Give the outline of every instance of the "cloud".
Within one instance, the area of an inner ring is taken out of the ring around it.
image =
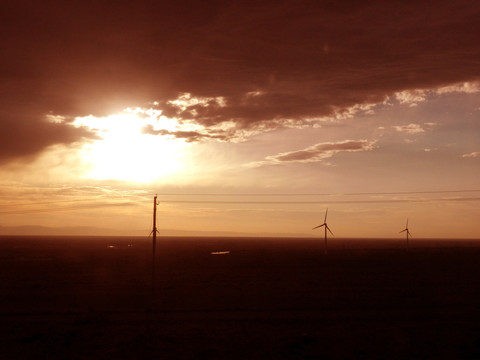
[[[97,138],[97,136],[83,127],[75,127],[70,122],[60,121],[49,121],[45,118],[38,120],[35,115],[19,112],[11,114],[9,113],[1,112],[0,129],[0,164],[7,162],[13,158],[22,158],[29,159],[55,144],[71,144],[77,142],[89,140]]]
[[[400,104],[405,104],[411,107],[413,107],[419,105],[417,104],[426,100],[426,91],[424,90],[411,90],[409,91],[405,91],[399,92],[395,94],[395,98],[399,101]]]
[[[460,82],[445,86],[438,87],[434,89],[429,89],[427,88],[406,90],[394,93],[393,97],[400,105],[407,105],[410,107],[416,107],[419,103],[427,101],[430,98],[436,95],[459,93],[470,94],[480,92],[480,82]],[[382,104],[392,106],[393,104],[389,96]]]
[[[421,133],[426,131],[420,126],[421,125],[410,123],[412,124],[405,125],[393,126],[394,129],[398,132],[404,132],[410,134],[416,134]]]
[[[194,142],[201,141],[205,139],[212,139],[223,140],[223,141],[227,140],[231,137],[228,133],[224,131],[218,130],[214,134],[204,133],[197,131],[180,131],[182,130],[175,131],[171,131],[164,129],[155,130],[153,126],[149,124],[142,129],[142,133],[146,134],[155,135],[168,136],[180,139],[184,139],[188,142]]]
[[[475,158],[480,157],[480,152],[473,152],[468,154],[464,154],[463,153],[462,158]]]
[[[368,113],[369,107],[393,96],[409,106],[422,100],[422,94],[416,90],[443,88],[442,93],[453,91],[452,84],[472,84],[480,79],[480,4],[474,0],[440,1],[390,2],[375,0],[361,3],[348,1],[324,2],[307,1],[285,2],[204,1],[199,3],[136,1],[134,5],[130,2],[59,2],[50,0],[39,2],[2,2],[0,9],[4,15],[0,35],[3,56],[0,60],[0,99],[2,140],[16,139],[16,146],[0,141],[0,151],[4,161],[20,156],[34,155],[54,144],[75,142],[89,136],[84,130],[61,124],[43,123],[47,114],[69,118],[91,115],[104,116],[129,108],[157,102],[158,109],[180,121],[191,122],[205,129],[220,128],[227,122],[237,134],[249,134],[285,126],[303,126],[313,119],[350,114],[348,109],[363,108]],[[204,138],[202,134],[175,134],[186,139]],[[462,85],[457,91],[473,91],[472,85]],[[176,102],[188,93],[191,97],[182,104]]]
[[[442,87],[436,90],[437,95],[438,94],[457,93],[475,93],[480,92],[480,83],[476,82],[464,82],[462,83],[455,84],[448,86]]]
[[[304,163],[319,162],[331,157],[340,152],[349,152],[368,151],[374,148],[375,141],[361,140],[345,140],[345,141],[334,143],[320,143],[304,149],[290,152],[286,152],[271,156],[267,156],[264,161],[253,162],[246,165],[249,167],[258,167],[266,165],[276,165],[284,163]]]

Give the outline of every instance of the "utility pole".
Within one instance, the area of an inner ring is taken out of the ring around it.
[[[155,277],[155,267],[156,247],[156,236],[158,231],[156,225],[156,214],[157,206],[159,203],[157,201],[157,196],[156,194],[154,198],[153,209],[153,227],[152,232],[153,236],[152,247],[152,284],[151,282],[152,290],[152,295],[154,291]]]

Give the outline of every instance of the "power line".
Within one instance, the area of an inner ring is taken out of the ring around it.
[[[198,200],[161,200],[160,203],[199,204],[262,204],[267,205],[280,204],[278,205],[302,204],[306,205],[311,204],[348,204],[388,203],[404,203],[437,202],[474,201],[480,201],[480,197],[471,197],[465,198],[445,198],[423,199],[389,199],[367,200],[348,200],[342,201],[343,200],[308,201],[220,201]]]
[[[371,196],[378,195],[398,195],[421,194],[434,194],[457,193],[461,193],[480,192],[480,189],[473,189],[469,190],[449,190],[427,191],[411,191],[389,192],[363,192],[341,193],[158,193],[158,196],[200,196],[223,197],[274,197],[316,196],[354,196],[367,195]],[[22,203],[4,203],[0,205],[3,207],[23,206],[42,205],[46,205],[62,203],[72,203],[97,201],[98,199],[93,199],[78,199],[62,200]],[[139,195],[121,194],[120,198],[133,197],[146,197],[145,195]]]
[[[164,199],[160,200],[161,203],[184,204],[197,204],[238,205],[242,204],[249,205],[296,205],[341,204],[369,204],[392,203],[417,203],[440,202],[456,202],[479,201],[480,197],[454,197],[456,198],[404,199],[376,199],[354,200],[296,200],[290,201],[278,200],[266,201],[244,200],[174,200]],[[272,197],[333,196],[355,196],[394,195],[445,194],[452,193],[467,193],[480,192],[480,190],[473,189],[471,190],[455,190],[421,191],[385,192],[363,192],[338,194],[330,193],[277,193],[273,194],[257,193],[161,193],[157,195],[166,197],[175,196],[199,196],[222,197]],[[77,210],[95,208],[133,206],[133,202],[122,202],[120,203],[92,203],[82,204],[57,208],[43,209],[30,209],[1,211],[0,215],[28,214],[35,213],[42,213]],[[45,205],[65,203],[72,203],[97,201],[99,199],[76,199],[74,200],[64,200],[24,203],[10,204],[2,204],[2,207]],[[122,194],[121,198],[130,197],[135,197],[139,195],[132,195],[126,196]]]
[[[414,191],[392,192],[366,192],[348,193],[342,194],[345,195],[392,195],[413,194],[431,194],[452,193],[459,193],[476,192],[480,192],[480,190],[440,190],[438,191]]]
[[[461,202],[480,201],[480,197],[464,197],[462,198],[445,198],[423,199],[400,199],[356,200],[309,201],[234,201],[182,200],[170,200],[160,201],[160,203],[191,204],[242,205],[308,205],[331,204],[369,204],[392,203],[418,203],[441,202]],[[112,204],[90,205],[86,204],[82,206],[55,208],[57,209],[44,209],[16,210],[0,212],[0,215],[29,214],[36,213],[42,213],[86,209],[93,208],[114,207],[131,206],[131,203],[119,203],[117,204]]]
[[[476,190],[450,190],[428,191],[412,191],[390,192],[363,192],[341,193],[158,193],[159,196],[209,196],[216,197],[229,196],[234,197],[239,196],[265,197],[276,196],[280,197],[283,196],[287,197],[302,196],[347,196],[370,195],[397,195],[420,194],[432,194],[455,193],[459,193],[480,192],[480,189]]]

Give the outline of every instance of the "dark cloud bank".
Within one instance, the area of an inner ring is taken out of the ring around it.
[[[82,1],[2,2],[0,74],[1,78],[0,163],[19,156],[32,155],[51,144],[72,142],[90,135],[83,130],[43,121],[46,113],[72,117],[78,115],[102,115],[131,106],[140,106],[156,101],[165,114],[211,127],[230,120],[240,129],[281,126],[282,122],[324,116],[356,104],[374,103],[399,90],[436,87],[462,81],[476,81],[480,75],[480,3],[476,1],[450,1],[402,2],[368,1],[282,1],[263,2],[235,1],[171,2]],[[196,97],[213,98],[222,97],[222,104],[212,101],[207,105],[197,104],[181,109],[168,102],[187,92]],[[202,134],[174,134],[194,141],[206,135]],[[213,133],[212,137],[222,139],[223,134]]]

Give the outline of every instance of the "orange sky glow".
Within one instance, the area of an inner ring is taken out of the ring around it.
[[[57,7],[49,1],[27,6],[20,3],[2,4],[2,13],[10,15],[2,23],[2,53],[10,55],[0,59],[2,103],[0,114],[0,234],[39,230],[28,226],[72,229],[63,232],[147,236],[150,230],[153,196],[158,193],[158,227],[161,234],[198,235],[230,233],[269,236],[323,236],[312,228],[322,223],[326,207],[329,211],[329,225],[336,237],[389,238],[401,237],[407,217],[412,238],[480,238],[480,5],[473,1],[441,1],[434,5],[427,1],[396,5],[374,1],[363,5],[347,1],[326,4],[296,2],[245,4],[241,2],[210,2],[189,7],[145,3],[125,4],[65,4]]]

